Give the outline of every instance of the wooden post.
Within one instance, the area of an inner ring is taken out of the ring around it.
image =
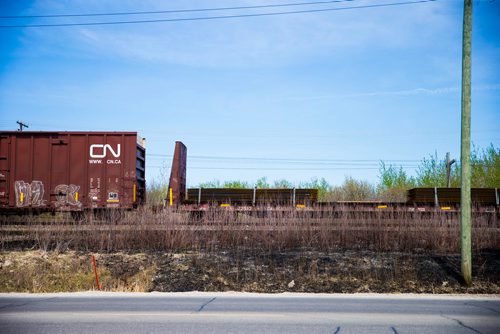
[[[451,186],[451,165],[455,163],[456,162],[455,159],[450,160],[450,152],[447,152],[446,157],[446,163],[447,181],[447,187],[450,188]]]
[[[460,223],[461,229],[461,270],[464,281],[469,287],[472,283],[471,228],[471,178],[470,155],[470,138],[471,116],[471,54],[472,32],[472,0],[464,0],[463,39],[462,70],[462,93],[461,116],[461,216]]]
[[[92,255],[92,259],[94,271],[95,273],[95,278],[98,291],[99,290],[101,290],[101,286],[99,282],[98,274],[97,269],[95,257],[96,256]]]

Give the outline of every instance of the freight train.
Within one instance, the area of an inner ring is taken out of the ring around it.
[[[62,211],[79,212],[87,210],[134,209],[146,202],[146,140],[134,132],[58,132],[2,131],[0,135],[0,213],[27,213],[49,211]],[[292,206],[298,209],[306,209],[313,206],[331,209],[339,206],[365,210],[382,209],[398,206],[407,207],[409,211],[428,207],[439,208],[443,210],[456,209],[460,202],[460,190],[456,188],[417,188],[409,191],[407,203],[357,202],[338,202],[330,203],[318,202],[318,189],[212,189],[198,188],[186,189],[187,147],[181,142],[176,142],[165,205],[180,207],[188,210],[203,210],[214,205],[233,208],[238,206],[242,211],[252,207],[266,205],[272,207]],[[499,189],[472,189],[472,201],[487,211],[499,212]]]

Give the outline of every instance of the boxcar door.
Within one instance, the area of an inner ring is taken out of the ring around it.
[[[51,164],[50,187],[50,201],[56,209],[66,210],[70,209],[70,203],[69,199],[71,196],[71,191],[68,184],[69,177],[68,154],[68,140],[67,136],[59,136],[51,139]]]

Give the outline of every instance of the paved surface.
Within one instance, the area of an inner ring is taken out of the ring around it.
[[[205,293],[171,294],[167,293],[135,294],[92,293],[73,294],[44,294],[34,295],[12,294],[0,294],[0,333],[121,333],[328,333],[334,334],[349,333],[500,333],[500,297],[405,295],[342,295],[286,294],[280,295]]]

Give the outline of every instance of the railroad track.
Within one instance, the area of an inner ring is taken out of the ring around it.
[[[349,233],[356,232],[397,234],[398,233],[424,233],[428,234],[437,233],[452,233],[458,231],[459,225],[455,222],[435,222],[426,225],[408,222],[388,222],[384,221],[372,223],[366,222],[329,222],[321,221],[304,224],[294,222],[290,224],[256,223],[237,223],[229,224],[220,220],[201,224],[192,223],[178,224],[122,224],[118,225],[114,224],[86,225],[65,224],[5,225],[0,226],[0,242],[19,240],[27,241],[50,235],[65,239],[75,236],[109,233],[120,235],[130,235],[145,233],[178,232],[284,232],[292,233],[297,232],[336,232]],[[500,240],[500,225],[493,225],[475,224],[473,228]]]
[[[31,216],[0,216],[0,242],[4,244],[52,239],[68,240],[86,238],[105,234],[127,238],[133,238],[135,234],[152,238],[156,234],[175,232],[186,233],[187,238],[191,238],[196,232],[217,233],[233,232],[238,233],[306,233],[336,232],[344,234],[360,234],[380,233],[394,236],[398,234],[433,234],[452,235],[459,230],[459,211],[444,211],[432,208],[425,211],[408,212],[406,208],[390,208],[386,210],[332,210],[331,208],[307,210],[295,210],[291,208],[241,208],[221,208],[215,207],[208,210],[172,210],[168,208],[155,212],[118,212],[103,219],[95,217],[89,212],[74,219],[69,212]],[[473,229],[479,231],[500,243],[500,212],[494,210],[490,212],[473,212]]]

